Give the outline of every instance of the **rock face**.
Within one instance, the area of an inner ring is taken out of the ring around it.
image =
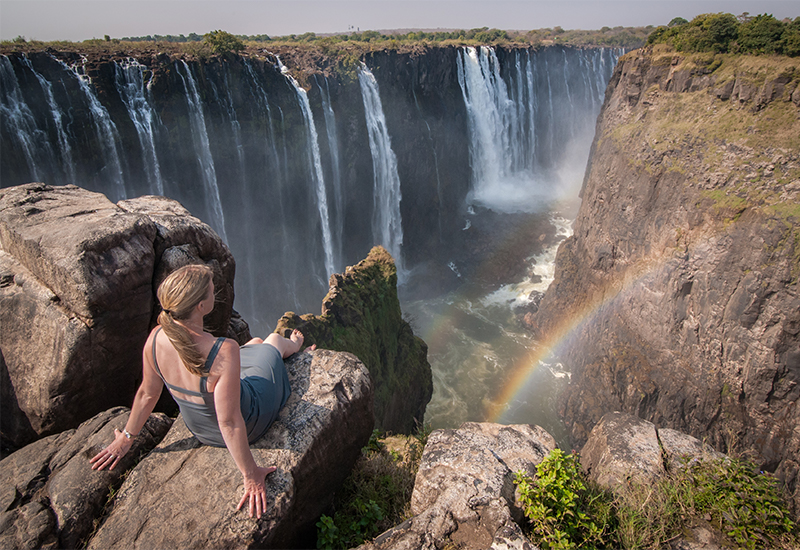
[[[560,350],[573,373],[562,407],[576,446],[585,442],[591,429],[607,411],[625,411],[708,440],[716,449],[728,450],[731,443],[754,452],[762,467],[785,481],[799,507],[800,408],[800,298],[797,285],[800,274],[800,170],[798,90],[800,60],[741,57],[685,56],[657,49],[636,51],[622,58],[607,90],[588,165],[574,235],[561,245],[556,262],[556,277],[530,324],[544,337],[556,342],[569,335],[570,349]],[[559,328],[564,326],[578,326],[568,334]]]
[[[329,504],[333,494],[347,476],[373,429],[372,386],[367,368],[351,354],[321,350],[294,355],[286,361],[293,393],[276,421],[264,437],[251,446],[256,462],[263,466],[273,465],[279,468],[267,478],[269,508],[261,519],[249,518],[245,511],[237,512],[235,508],[243,490],[242,477],[227,449],[200,445],[179,417],[163,441],[130,474],[115,498],[112,511],[89,542],[88,548],[178,548],[211,547],[216,548],[313,547],[316,534],[314,524]]]
[[[122,430],[128,417],[128,409],[118,407],[101,413],[72,430],[40,439],[0,461],[0,546],[7,549],[26,548],[78,548],[94,527],[94,519],[100,516],[110,491],[119,487],[123,475],[141,455],[147,453],[162,439],[169,429],[172,421],[161,413],[151,415],[130,450],[113,471],[92,471],[87,461],[102,447],[114,438],[114,428]]]
[[[432,395],[432,380],[431,367],[427,360],[427,346],[420,338],[415,337],[409,324],[403,320],[397,294],[397,276],[394,261],[383,247],[374,247],[366,259],[347,269],[344,274],[335,274],[331,277],[329,291],[323,301],[321,316],[288,313],[279,321],[277,331],[287,335],[294,327],[302,330],[306,337],[306,344],[316,343],[319,347],[350,352],[359,357],[370,371],[375,387],[375,407],[376,427],[384,431],[399,433],[410,433],[423,420],[425,409]]]
[[[486,423],[466,423],[456,430],[437,430],[432,433],[425,448],[413,491],[411,505],[412,518],[361,547],[365,550],[380,549],[426,549],[441,548],[451,544],[463,549],[506,548],[533,549],[515,521],[523,516],[515,501],[514,473],[521,470],[531,476],[535,475],[537,464],[556,447],[553,437],[539,426],[523,425],[506,426]]]
[[[141,376],[141,351],[156,314],[155,288],[165,272],[185,263],[200,262],[209,264],[215,270],[215,283],[222,291],[210,328],[218,335],[227,335],[233,298],[234,260],[227,248],[207,226],[192,216],[174,200],[146,197],[114,205],[105,196],[72,186],[56,187],[35,183],[0,190],[0,336],[0,377],[2,381],[1,430],[4,444],[17,448],[41,436],[76,427],[80,422],[114,405],[130,405]]]

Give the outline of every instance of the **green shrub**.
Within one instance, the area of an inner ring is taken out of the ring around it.
[[[209,45],[213,52],[216,54],[237,53],[245,49],[245,45],[239,38],[228,32],[220,30],[215,30],[204,35],[204,42]]]
[[[585,482],[580,472],[577,454],[566,455],[559,449],[555,449],[538,465],[536,479],[532,480],[521,471],[515,475],[524,514],[530,522],[534,541],[544,549],[565,550],[576,548],[601,548],[612,547],[611,533],[615,530],[610,496]]]

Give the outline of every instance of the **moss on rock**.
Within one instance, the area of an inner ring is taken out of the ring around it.
[[[410,326],[402,317],[397,291],[397,273],[393,258],[383,247],[377,246],[357,265],[348,267],[343,274],[335,274],[331,277],[329,291],[323,301],[321,315],[286,313],[279,321],[276,331],[287,336],[295,327],[303,331],[306,345],[315,344],[321,348],[353,353],[367,366],[372,377],[375,389],[375,412],[377,428],[397,433],[411,433],[417,423],[422,422],[426,406],[432,394],[432,376],[425,342],[414,335]]]

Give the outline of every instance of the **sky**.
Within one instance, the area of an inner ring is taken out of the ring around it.
[[[769,13],[780,19],[800,16],[800,1],[795,0],[536,0],[166,0],[0,0],[0,39],[7,40],[20,36],[42,41],[59,40],[78,41],[93,38],[178,34],[203,33],[218,29],[241,35],[265,34],[275,36],[309,32],[326,33],[413,28],[418,29],[467,29],[485,26],[508,30],[527,30],[559,26],[565,29],[598,29],[602,27],[662,25],[679,16],[689,20],[700,13],[728,12],[735,15]]]

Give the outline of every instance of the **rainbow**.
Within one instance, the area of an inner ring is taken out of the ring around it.
[[[561,322],[550,330],[543,341],[525,357],[515,365],[505,383],[487,405],[486,418],[488,422],[503,423],[510,404],[526,393],[529,382],[544,362],[561,350],[576,336],[580,328],[593,321],[599,313],[618,299],[623,297],[625,293],[639,284],[646,278],[652,276],[665,266],[667,257],[660,261],[654,262],[652,258],[645,258],[638,261],[626,270],[623,283],[598,289],[594,294],[595,298],[571,314],[565,316]]]

